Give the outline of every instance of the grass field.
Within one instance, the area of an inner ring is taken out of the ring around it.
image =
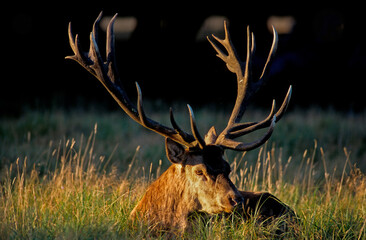
[[[129,213],[144,193],[147,186],[169,166],[169,161],[165,158],[163,138],[144,129],[129,119],[121,112],[86,111],[78,110],[27,111],[18,119],[0,118],[0,238],[7,239],[165,239],[167,235],[152,236],[147,226],[128,219]],[[231,177],[238,189],[257,191],[269,191],[293,208],[301,219],[295,233],[289,233],[284,237],[296,239],[366,239],[366,113],[348,114],[327,110],[323,111],[314,108],[309,110],[295,110],[288,112],[278,124],[270,141],[260,149],[245,153],[227,151],[226,157],[233,170]],[[274,226],[265,227],[250,221],[242,223],[228,219],[214,217],[212,222],[199,222],[193,230],[182,237],[188,239],[262,239],[275,237]],[[223,129],[227,120],[227,112],[206,107],[195,111],[197,122],[202,133],[207,131],[212,124]],[[149,106],[151,118],[168,124],[168,108]],[[177,109],[175,116],[181,125],[188,129],[188,114],[185,109]],[[252,120],[261,120],[267,112],[250,110],[245,116]],[[242,138],[248,142],[252,138]]]

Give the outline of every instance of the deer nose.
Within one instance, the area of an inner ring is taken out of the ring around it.
[[[232,194],[228,194],[230,195],[228,196],[230,204],[235,207],[236,206],[237,206],[243,203],[244,201],[244,199],[241,194],[237,194],[233,193]]]

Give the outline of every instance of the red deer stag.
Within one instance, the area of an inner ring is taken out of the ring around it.
[[[71,22],[69,26],[69,37],[70,45],[75,55],[66,57],[76,61],[99,80],[120,106],[132,119],[144,127],[153,131],[165,137],[166,153],[168,158],[172,164],[158,179],[149,186],[143,197],[130,214],[133,219],[139,218],[160,229],[176,229],[183,231],[187,228],[189,215],[195,212],[200,212],[211,214],[226,212],[231,213],[237,206],[244,206],[244,213],[252,212],[256,207],[260,206],[259,213],[264,217],[276,217],[292,211],[269,193],[242,192],[237,189],[229,178],[230,166],[223,158],[224,149],[231,149],[239,151],[247,151],[257,148],[266,142],[272,134],[275,124],[283,115],[289,103],[291,94],[291,85],[279,110],[275,113],[275,101],[273,101],[272,108],[267,118],[259,122],[239,123],[251,98],[264,82],[268,67],[276,49],[278,40],[276,31],[273,29],[274,38],[270,52],[259,81],[253,81],[251,77],[251,61],[254,50],[254,35],[248,30],[247,54],[245,62],[240,61],[233,46],[225,22],[225,39],[221,40],[213,36],[226,50],[227,55],[214,43],[208,39],[217,52],[217,56],[225,62],[229,70],[237,75],[238,92],[235,105],[226,128],[218,135],[214,127],[209,130],[205,138],[202,137],[198,130],[192,108],[188,105],[191,129],[192,134],[185,132],[180,128],[175,120],[172,109],[170,109],[170,119],[172,127],[165,126],[153,120],[146,116],[143,106],[141,90],[137,82],[137,106],[131,101],[123,87],[116,68],[115,53],[115,44],[113,26],[117,13],[111,20],[107,29],[106,52],[106,60],[104,61],[100,54],[97,42],[98,36],[98,25],[102,16],[102,12],[94,23],[90,38],[90,47],[89,52],[82,52],[79,45],[78,34],[74,37],[71,31]],[[234,139],[263,128],[268,128],[267,132],[258,140],[248,143],[239,142]]]

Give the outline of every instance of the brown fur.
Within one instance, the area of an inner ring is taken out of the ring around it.
[[[207,152],[190,152],[171,140],[167,140],[167,154],[170,161],[174,164],[167,169],[158,179],[149,186],[144,196],[131,213],[131,218],[145,221],[151,226],[157,229],[177,229],[183,232],[188,226],[188,216],[194,212],[204,212],[209,214],[213,214],[223,212],[232,212],[237,204],[242,202],[242,198],[239,192],[229,179],[230,168],[228,163],[222,159],[221,155],[216,160],[208,163],[206,158],[213,152],[220,150],[218,149],[212,149]]]
[[[162,174],[158,179],[149,186],[145,194],[141,200],[131,213],[132,218],[138,217],[144,220],[149,221],[149,225],[156,227],[159,229],[171,229],[169,228],[185,229],[187,225],[185,221],[190,211],[195,209],[198,210],[200,206],[198,202],[193,198],[184,176],[183,169],[175,164],[173,164],[169,169]],[[171,183],[173,184],[166,184]]]
[[[244,201],[244,215],[249,216],[257,215],[261,219],[273,218],[277,218],[284,215],[288,215],[289,217],[296,216],[292,209],[278,199],[278,198],[271,194],[266,192],[256,192],[240,191],[245,200]]]
[[[195,212],[199,212],[207,214],[225,213],[232,213],[236,208],[246,218],[256,215],[261,220],[280,217],[285,214],[294,214],[292,210],[271,194],[267,193],[238,191],[229,178],[230,168],[229,164],[222,158],[223,151],[216,147],[208,147],[204,150],[196,151],[185,150],[182,146],[170,140],[166,140],[166,145],[168,158],[173,164],[154,182],[149,186],[144,196],[130,214],[130,218],[143,221],[155,230],[177,230],[183,232],[189,227],[188,216]]]

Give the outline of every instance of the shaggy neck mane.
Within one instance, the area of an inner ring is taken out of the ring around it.
[[[198,210],[199,206],[192,192],[190,194],[190,186],[187,186],[187,181],[184,173],[184,169],[181,165],[173,164],[154,182],[149,186],[143,198],[135,208],[131,214],[135,216],[143,216],[143,218],[159,228],[167,229],[172,228],[185,229],[187,226],[187,218],[188,214],[197,210]]]

